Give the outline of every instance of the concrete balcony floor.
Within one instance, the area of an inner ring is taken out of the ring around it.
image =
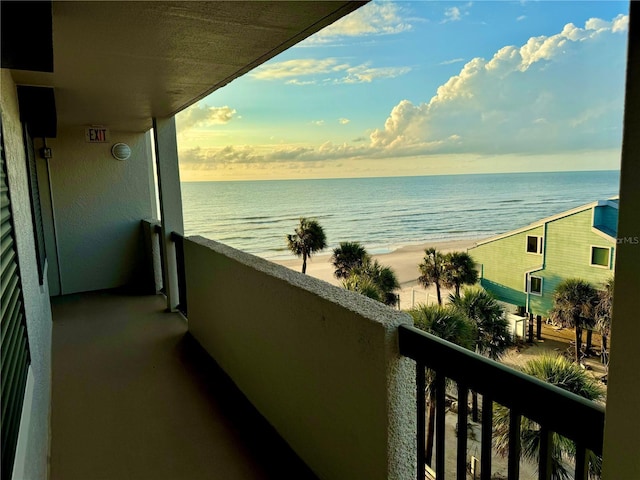
[[[53,349],[52,426],[50,475],[53,480],[144,479],[188,480],[193,479],[316,479],[314,475],[259,414],[188,333],[186,323],[181,316],[165,312],[164,298],[160,296],[130,296],[106,292],[52,298],[53,318]]]

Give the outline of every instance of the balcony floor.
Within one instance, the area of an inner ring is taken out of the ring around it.
[[[53,480],[146,479],[188,480],[193,479],[316,479],[314,475],[249,403],[233,384],[187,332],[187,325],[180,315],[165,313],[164,297],[159,296],[140,297],[101,292],[52,298],[53,320],[53,374],[51,429],[52,433],[50,475]]]

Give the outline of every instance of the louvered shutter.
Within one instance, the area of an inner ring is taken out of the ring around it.
[[[28,369],[30,361],[18,258],[16,249],[10,197],[3,140],[0,132],[1,165],[0,178],[0,212],[1,276],[0,280],[1,300],[0,304],[1,314],[1,423],[1,478],[10,478],[12,472]]]

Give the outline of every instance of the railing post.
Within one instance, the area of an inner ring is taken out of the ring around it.
[[[445,479],[445,418],[446,414],[445,401],[445,385],[446,377],[440,372],[436,372],[435,384],[436,394],[436,421],[435,444],[435,448],[436,454],[435,458],[436,466],[435,464],[436,478],[439,479]]]
[[[519,472],[521,448],[521,416],[515,408],[510,408],[509,441],[508,464],[508,480],[519,480]]]
[[[552,450],[551,452],[552,437],[553,433],[545,426],[541,424],[539,434],[539,450],[538,473],[539,480],[551,480],[552,462]]]
[[[466,384],[458,383],[458,394],[457,447],[457,465],[456,480],[467,480],[466,469],[467,447],[467,440],[468,430],[467,426],[468,418],[468,389]]]
[[[493,428],[493,402],[491,397],[485,393],[482,397],[482,420],[481,443],[481,480],[491,480],[491,475]]]

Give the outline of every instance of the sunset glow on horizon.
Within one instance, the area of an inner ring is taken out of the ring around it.
[[[182,181],[322,178],[580,170],[612,170],[619,169],[624,92],[628,14],[627,2],[371,2],[176,115]]]

